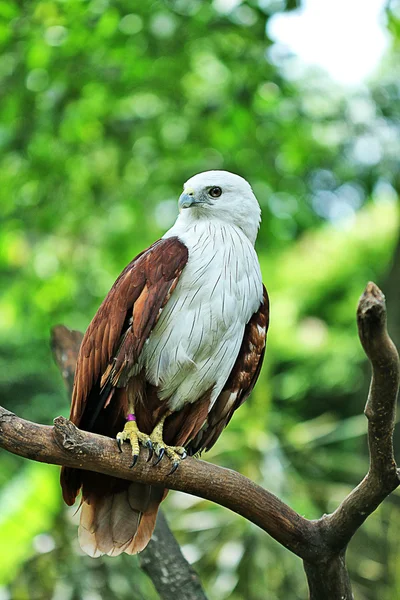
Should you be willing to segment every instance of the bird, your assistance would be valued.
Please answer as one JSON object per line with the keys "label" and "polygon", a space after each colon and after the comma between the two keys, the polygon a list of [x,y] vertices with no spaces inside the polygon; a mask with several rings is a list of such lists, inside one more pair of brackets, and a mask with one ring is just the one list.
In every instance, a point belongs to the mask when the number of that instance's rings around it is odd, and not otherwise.
{"label": "bird", "polygon": [[[261,221],[261,209],[249,183],[240,176],[221,169],[195,174],[185,183],[178,201],[179,212],[175,224],[158,240],[134,258],[121,273],[97,311],[85,334],[78,354],[72,396],[70,420],[81,429],[116,438],[119,449],[125,441],[130,444],[133,468],[143,446],[156,465],[161,459],[170,460],[172,473],[187,455],[197,455],[213,446],[235,411],[248,397],[258,378],[264,356],[269,319],[269,301],[254,246]],[[90,556],[134,554],[145,549],[154,529],[158,507],[167,494],[165,486],[146,485],[95,472],[63,467],[61,473],[62,492],[65,503],[72,506],[81,490],[81,510],[78,537],[82,550]]]}

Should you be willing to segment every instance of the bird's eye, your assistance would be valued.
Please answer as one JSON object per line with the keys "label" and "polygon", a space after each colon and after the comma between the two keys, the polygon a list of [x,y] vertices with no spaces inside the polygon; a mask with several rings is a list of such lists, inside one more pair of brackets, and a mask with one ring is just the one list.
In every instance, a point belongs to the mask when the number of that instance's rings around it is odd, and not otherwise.
{"label": "bird's eye", "polygon": [[220,197],[222,193],[222,189],[220,187],[216,186],[211,188],[210,189],[208,192],[209,195],[214,198]]}

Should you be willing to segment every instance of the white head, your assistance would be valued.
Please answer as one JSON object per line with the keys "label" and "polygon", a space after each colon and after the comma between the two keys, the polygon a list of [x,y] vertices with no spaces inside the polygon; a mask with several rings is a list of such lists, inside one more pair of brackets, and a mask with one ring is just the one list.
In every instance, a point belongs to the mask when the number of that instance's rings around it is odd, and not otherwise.
{"label": "white head", "polygon": [[183,192],[179,199],[180,220],[192,222],[201,219],[215,219],[235,225],[243,231],[254,245],[260,224],[261,212],[258,202],[248,182],[238,175],[225,171],[207,171],[194,176],[185,183]]}

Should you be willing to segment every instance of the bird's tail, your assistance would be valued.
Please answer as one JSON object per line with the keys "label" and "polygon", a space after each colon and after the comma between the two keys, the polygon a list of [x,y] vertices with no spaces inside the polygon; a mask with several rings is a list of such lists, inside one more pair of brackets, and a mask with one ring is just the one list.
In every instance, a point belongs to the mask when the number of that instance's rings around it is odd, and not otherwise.
{"label": "bird's tail", "polygon": [[84,496],[82,503],[79,529],[78,534],[80,546],[85,553],[92,557],[96,557],[106,554],[112,556],[116,556],[124,552],[128,554],[135,554],[143,550],[147,545],[152,535],[155,525],[159,505],[168,492],[160,487],[144,485],[136,483],[130,483],[126,488],[113,494],[105,495],[90,494]]}

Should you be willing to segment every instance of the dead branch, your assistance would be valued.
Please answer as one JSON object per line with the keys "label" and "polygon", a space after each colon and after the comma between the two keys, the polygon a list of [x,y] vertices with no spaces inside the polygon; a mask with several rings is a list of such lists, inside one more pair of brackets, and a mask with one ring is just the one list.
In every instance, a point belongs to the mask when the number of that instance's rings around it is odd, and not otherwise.
{"label": "dead branch", "polygon": [[324,519],[325,534],[331,546],[340,549],[346,546],[356,531],[365,520],[400,483],[399,472],[394,457],[393,438],[396,410],[396,402],[399,386],[399,359],[397,351],[386,330],[386,311],[384,295],[375,284],[369,283],[359,303],[357,314],[358,327],[360,340],[372,366],[372,377],[369,394],[364,413],[368,420],[368,440],[370,456],[370,465],[369,472],[359,485],[351,492],[334,513]]}
{"label": "dead branch", "polygon": [[349,600],[353,597],[345,562],[345,554],[346,548],[353,535],[366,519],[400,483],[399,471],[394,458],[393,443],[393,436],[399,381],[399,357],[396,349],[388,334],[386,324],[386,307],[384,295],[376,285],[370,281],[360,299],[357,312],[357,321],[360,341],[372,366],[372,378],[365,413],[368,420],[368,442],[370,454],[370,467],[368,473],[358,486],[348,495],[334,513],[323,517],[314,523],[319,527],[326,551],[321,552],[320,560],[313,564],[305,559],[305,568],[310,589],[310,600],[318,600],[323,597],[334,600],[338,599]]}

